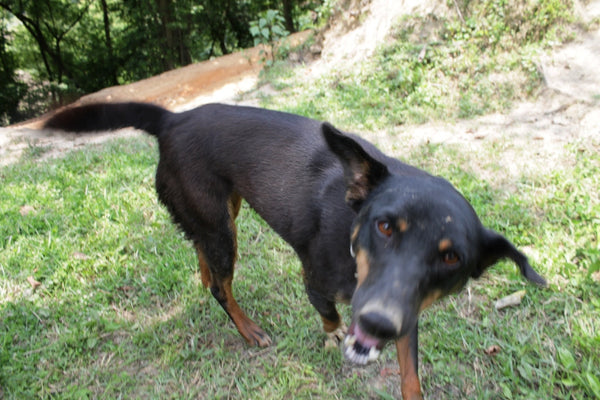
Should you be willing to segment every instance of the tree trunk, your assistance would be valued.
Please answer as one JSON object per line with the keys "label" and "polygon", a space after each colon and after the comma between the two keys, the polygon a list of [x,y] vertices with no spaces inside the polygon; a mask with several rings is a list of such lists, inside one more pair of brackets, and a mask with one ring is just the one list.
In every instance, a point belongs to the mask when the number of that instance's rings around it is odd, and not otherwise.
{"label": "tree trunk", "polygon": [[105,42],[110,62],[110,79],[114,85],[118,85],[117,70],[115,62],[113,49],[110,28],[110,23],[107,4],[106,0],[100,0],[103,14],[104,29],[105,37]]}
{"label": "tree trunk", "polygon": [[160,21],[161,26],[164,37],[164,40],[162,46],[163,50],[162,52],[165,58],[167,69],[170,70],[174,68],[175,64],[173,54],[174,44],[173,35],[173,31],[170,27],[172,20],[172,16],[170,4],[170,0],[158,0],[157,2]]}
{"label": "tree trunk", "polygon": [[235,34],[237,41],[237,46],[243,48],[252,46],[253,42],[252,36],[250,33],[249,23],[245,17],[239,11],[237,6],[235,2],[227,4],[225,11],[225,15],[229,23]]}
{"label": "tree trunk", "polygon": [[296,31],[292,13],[293,9],[293,1],[295,0],[283,0],[283,14],[285,21],[285,26],[288,32],[291,33],[297,32]]}

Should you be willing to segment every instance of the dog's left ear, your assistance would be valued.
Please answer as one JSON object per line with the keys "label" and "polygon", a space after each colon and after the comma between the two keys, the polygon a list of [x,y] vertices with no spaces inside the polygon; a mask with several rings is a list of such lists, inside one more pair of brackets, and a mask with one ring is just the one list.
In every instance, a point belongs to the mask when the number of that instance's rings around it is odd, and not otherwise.
{"label": "dog's left ear", "polygon": [[329,123],[326,122],[322,124],[322,133],[330,149],[340,160],[342,164],[347,187],[346,201],[355,211],[359,210],[362,204],[373,188],[389,175],[388,168],[382,163],[371,157],[359,143],[350,137],[338,130]]}
{"label": "dog's left ear", "polygon": [[473,272],[472,277],[477,278],[489,267],[497,262],[501,259],[509,259],[516,263],[519,267],[522,275],[528,280],[542,286],[546,286],[546,280],[535,271],[530,265],[526,256],[521,252],[509,241],[505,237],[490,229],[483,228],[481,243],[481,256],[477,270]]}

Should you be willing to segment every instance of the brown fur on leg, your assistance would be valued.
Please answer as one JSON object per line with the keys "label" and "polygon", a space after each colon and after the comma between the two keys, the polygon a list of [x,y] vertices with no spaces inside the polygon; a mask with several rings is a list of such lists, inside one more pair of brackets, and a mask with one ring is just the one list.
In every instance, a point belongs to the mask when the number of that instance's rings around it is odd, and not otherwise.
{"label": "brown fur on leg", "polygon": [[410,346],[410,336],[408,335],[396,340],[397,355],[400,368],[401,382],[401,391],[404,400],[422,400],[423,398],[421,391],[418,373],[415,368],[414,357],[418,356],[412,353]]}
{"label": "brown fur on leg", "polygon": [[201,276],[201,280],[204,287],[208,289],[212,286],[212,275],[208,266],[206,259],[202,250],[201,249],[199,244],[196,244],[195,246],[197,253],[200,268]]}
{"label": "brown fur on leg", "polygon": [[222,290],[224,297],[223,301],[219,300],[221,304],[236,326],[239,332],[246,340],[249,344],[264,347],[269,346],[272,342],[269,336],[246,315],[239,306],[233,296],[232,291],[232,277],[231,277],[224,280]]}

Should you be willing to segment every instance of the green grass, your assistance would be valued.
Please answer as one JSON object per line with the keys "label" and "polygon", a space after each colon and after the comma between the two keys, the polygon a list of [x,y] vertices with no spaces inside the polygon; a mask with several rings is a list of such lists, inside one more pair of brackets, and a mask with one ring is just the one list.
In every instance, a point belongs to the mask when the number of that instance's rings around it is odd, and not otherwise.
{"label": "green grass", "polygon": [[[271,335],[277,344],[267,349],[248,348],[215,300],[200,284],[193,250],[172,225],[166,212],[156,203],[152,179],[157,157],[153,139],[120,141],[68,155],[63,159],[40,164],[35,159],[2,169],[0,259],[0,383],[6,398],[60,397],[141,398],[254,397],[271,398],[312,395],[344,398],[345,391],[361,393],[349,372],[340,391],[340,381],[333,378],[343,365],[338,351],[323,351],[324,336],[320,331],[320,320],[308,304],[301,282],[300,266],[291,249],[265,227],[252,211],[244,207],[238,223],[240,246],[235,285],[238,300]],[[30,275],[42,284],[34,291],[26,280]]]}
{"label": "green grass", "polygon": [[[0,169],[0,386],[6,399],[51,398],[387,398],[398,396],[399,381],[393,348],[389,347],[377,363],[364,369],[346,364],[337,350],[324,350],[320,321],[304,295],[299,263],[290,249],[246,206],[238,219],[240,255],[234,288],[239,302],[274,339],[274,345],[266,350],[247,347],[218,305],[200,283],[193,249],[171,223],[166,212],[156,201],[152,182],[157,150],[152,138],[117,141],[69,154],[61,159],[39,162],[34,158]],[[587,398],[600,396],[596,367],[600,364],[600,292],[597,275],[600,270],[599,229],[600,202],[598,198],[600,156],[582,145],[567,148],[575,163],[570,170],[522,177],[510,194],[480,179],[468,166],[481,162],[453,147],[428,145],[415,149],[408,161],[448,177],[474,205],[486,224],[503,232],[520,247],[528,249],[534,265],[552,284],[545,290],[524,283],[513,264],[501,263],[459,295],[451,297],[424,314],[421,325],[421,374],[424,391],[434,398]],[[523,288],[528,292],[521,306],[498,312],[493,309],[493,300]],[[497,356],[486,356],[483,349],[496,344],[502,349]],[[42,284],[35,291],[26,280],[30,275]]]}

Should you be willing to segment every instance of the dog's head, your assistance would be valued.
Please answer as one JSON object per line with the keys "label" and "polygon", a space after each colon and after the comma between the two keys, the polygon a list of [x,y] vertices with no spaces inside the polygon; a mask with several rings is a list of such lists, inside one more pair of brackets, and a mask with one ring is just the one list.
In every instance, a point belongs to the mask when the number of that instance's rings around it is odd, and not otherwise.
{"label": "dog's head", "polygon": [[[363,364],[377,357],[379,351],[388,340],[396,340],[412,331],[416,326],[419,313],[441,297],[461,289],[470,278],[477,278],[490,266],[504,258],[513,260],[528,280],[543,285],[546,281],[532,269],[527,260],[505,237],[483,226],[470,204],[449,182],[404,165],[376,160],[354,139],[340,132],[328,124],[323,124],[323,134],[330,148],[341,160],[347,185],[346,200],[357,213],[351,234],[351,249],[357,264],[357,285],[352,300],[353,320],[345,341],[345,354],[352,361]],[[393,171],[386,164],[394,166]]]}

